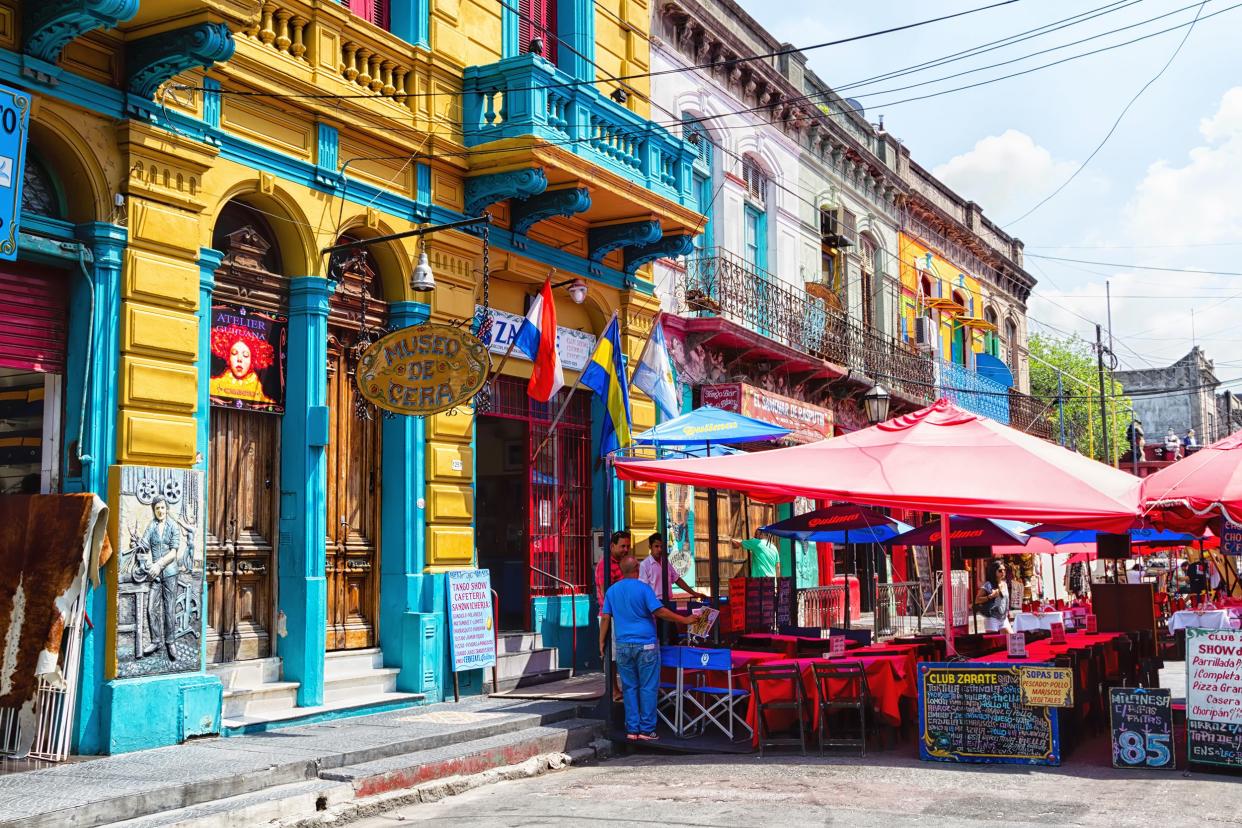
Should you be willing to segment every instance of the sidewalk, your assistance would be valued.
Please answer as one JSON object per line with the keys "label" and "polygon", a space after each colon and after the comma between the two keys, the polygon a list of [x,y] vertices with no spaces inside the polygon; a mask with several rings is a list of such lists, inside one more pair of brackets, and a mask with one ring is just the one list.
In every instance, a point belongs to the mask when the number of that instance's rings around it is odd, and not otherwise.
{"label": "sidewalk", "polygon": [[254,735],[196,740],[183,745],[71,763],[0,776],[0,828],[87,827],[128,820],[144,826],[170,825],[187,816],[201,818],[213,809],[224,814],[230,805],[218,801],[236,798],[240,807],[249,793],[257,804],[273,798],[270,789],[287,785],[284,794],[309,799],[312,812],[345,799],[370,796],[450,776],[514,764],[543,753],[581,748],[597,739],[601,723],[580,718],[576,703],[474,697],[466,700],[301,726]]}

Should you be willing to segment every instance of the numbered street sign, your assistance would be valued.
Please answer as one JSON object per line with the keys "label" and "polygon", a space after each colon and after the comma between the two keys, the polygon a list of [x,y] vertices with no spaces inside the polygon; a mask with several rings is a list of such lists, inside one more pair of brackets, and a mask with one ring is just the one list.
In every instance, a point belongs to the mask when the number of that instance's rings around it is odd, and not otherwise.
{"label": "numbered street sign", "polygon": [[0,85],[0,260],[15,260],[17,255],[22,186],[31,104],[30,94]]}

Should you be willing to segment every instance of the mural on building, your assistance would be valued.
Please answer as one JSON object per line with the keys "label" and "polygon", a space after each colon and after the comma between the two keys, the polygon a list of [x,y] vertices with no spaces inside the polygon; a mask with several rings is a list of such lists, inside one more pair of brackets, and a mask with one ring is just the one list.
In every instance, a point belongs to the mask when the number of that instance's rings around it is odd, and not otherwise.
{"label": "mural on building", "polygon": [[690,586],[695,586],[695,573],[694,504],[695,498],[694,487],[680,484],[668,484],[666,488],[666,512],[669,526],[667,544],[669,560]]}
{"label": "mural on building", "polygon": [[287,316],[216,301],[212,307],[210,398],[213,405],[283,414],[286,374]]}
{"label": "mural on building", "polygon": [[122,466],[117,496],[119,561],[117,599],[117,678],[128,678],[200,670],[201,664],[203,569],[205,538],[202,473],[195,470],[139,466]]}

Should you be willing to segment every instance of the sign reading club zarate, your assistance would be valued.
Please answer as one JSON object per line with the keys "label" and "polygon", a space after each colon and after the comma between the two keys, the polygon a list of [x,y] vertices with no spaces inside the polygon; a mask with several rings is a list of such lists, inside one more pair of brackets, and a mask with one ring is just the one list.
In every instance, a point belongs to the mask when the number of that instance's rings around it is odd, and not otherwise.
{"label": "sign reading club zarate", "polygon": [[357,372],[357,385],[362,396],[381,408],[401,414],[424,416],[447,410],[470,400],[484,384],[490,369],[490,358],[484,344],[466,330],[444,325],[429,323],[405,328],[389,333],[370,346],[361,356]]}

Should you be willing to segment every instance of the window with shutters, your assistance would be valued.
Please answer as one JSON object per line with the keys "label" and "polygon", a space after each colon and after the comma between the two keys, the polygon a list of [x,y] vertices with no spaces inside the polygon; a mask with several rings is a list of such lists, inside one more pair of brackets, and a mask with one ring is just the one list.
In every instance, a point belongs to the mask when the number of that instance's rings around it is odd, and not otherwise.
{"label": "window with shutters", "polygon": [[518,0],[517,5],[518,10],[519,50],[521,54],[535,52],[552,63],[557,64],[557,41],[556,0]]}
{"label": "window with shutters", "polygon": [[857,222],[856,215],[847,209],[841,210],[841,233],[847,242],[852,245],[857,245],[858,241]]}
{"label": "window with shutters", "polygon": [[876,246],[870,238],[863,238],[861,248],[861,266],[860,279],[862,324],[867,328],[872,328],[875,324],[874,296],[876,284]]}
{"label": "window with shutters", "polygon": [[697,153],[692,166],[693,188],[696,203],[695,207],[705,218],[701,231],[694,239],[695,252],[700,254],[713,245],[713,233],[712,210],[715,200],[715,192],[712,167],[713,147],[706,130],[698,123],[694,121],[694,116],[689,113],[682,113],[683,127],[682,131],[683,139],[690,143]]}
{"label": "window with shutters", "polygon": [[761,167],[753,158],[747,156],[742,159],[742,175],[748,198],[759,206],[764,207],[766,203],[766,195],[768,187],[768,180]]}
{"label": "window with shutters", "polygon": [[381,28],[388,30],[390,18],[389,12],[390,8],[390,0],[343,0],[343,4],[355,15]]}

